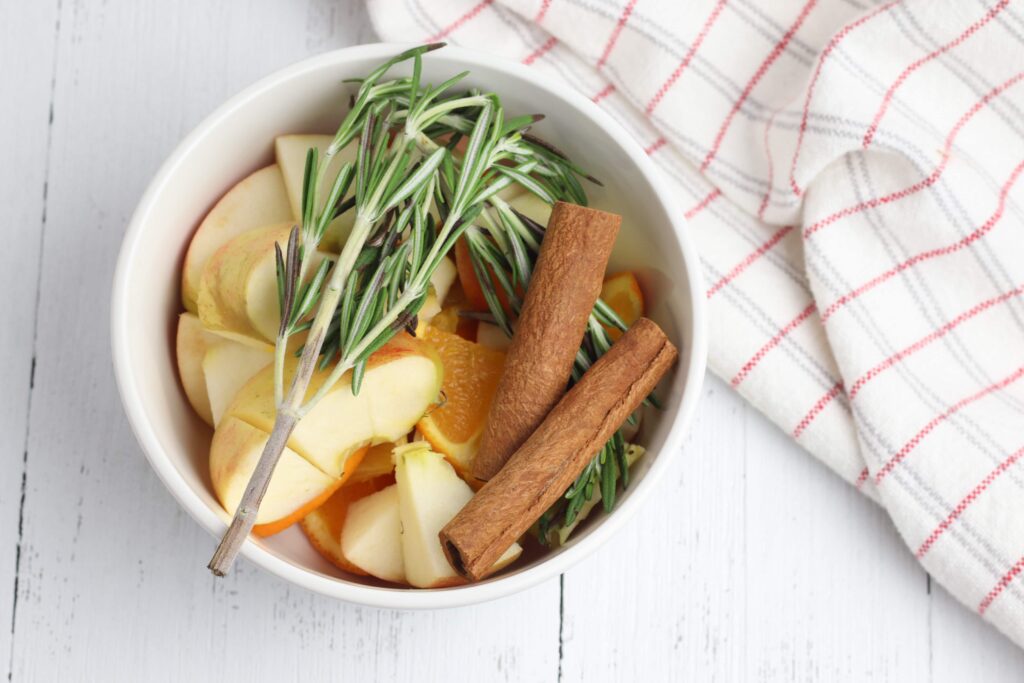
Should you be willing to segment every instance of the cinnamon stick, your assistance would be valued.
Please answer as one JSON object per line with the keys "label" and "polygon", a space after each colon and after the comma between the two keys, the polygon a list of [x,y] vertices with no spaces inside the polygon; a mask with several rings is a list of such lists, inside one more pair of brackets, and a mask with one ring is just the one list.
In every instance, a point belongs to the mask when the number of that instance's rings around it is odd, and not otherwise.
{"label": "cinnamon stick", "polygon": [[439,533],[442,545],[451,565],[460,574],[475,581],[485,577],[495,562],[566,490],[605,443],[651,391],[676,360],[678,352],[659,327],[648,319],[641,317],[584,375],[581,379],[559,402],[542,423],[505,465]]}
{"label": "cinnamon stick", "polygon": [[492,402],[484,433],[472,465],[472,475],[483,482],[492,478],[541,422],[565,392],[578,348],[585,332],[590,313],[601,290],[604,272],[621,223],[618,215],[558,201],[553,208],[505,363],[505,368]]}

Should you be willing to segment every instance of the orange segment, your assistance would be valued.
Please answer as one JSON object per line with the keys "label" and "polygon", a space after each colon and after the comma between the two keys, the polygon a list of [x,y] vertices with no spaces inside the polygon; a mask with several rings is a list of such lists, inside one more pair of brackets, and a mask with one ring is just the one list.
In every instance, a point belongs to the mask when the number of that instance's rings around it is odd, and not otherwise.
{"label": "orange segment", "polygon": [[418,430],[437,452],[444,454],[458,472],[466,477],[481,439],[491,403],[503,370],[505,353],[466,340],[456,335],[433,328],[428,328],[423,338],[435,347],[444,364],[444,378],[442,390],[446,400],[444,404],[427,413],[417,424]]}
{"label": "orange segment", "polygon": [[[610,276],[605,279],[600,296],[623,320],[628,327],[644,315],[644,302],[643,293],[633,272],[626,271]],[[622,333],[616,328],[605,326],[606,330],[613,341],[618,339]]]}
{"label": "orange segment", "polygon": [[453,306],[444,308],[431,319],[429,323],[420,323],[417,329],[417,337],[423,337],[428,326],[447,333],[456,334],[464,339],[471,341],[475,340],[479,324],[477,320],[461,316],[459,308]]}
{"label": "orange segment", "polygon": [[254,534],[260,537],[267,537],[280,532],[294,524],[325,503],[339,489],[358,467],[369,449],[367,446],[350,455],[346,461],[342,477],[336,480],[330,487],[284,518],[270,522],[255,525],[252,530]]}
{"label": "orange segment", "polygon": [[458,309],[453,306],[446,306],[431,319],[429,323],[421,324],[417,329],[417,336],[422,336],[425,332],[427,325],[448,333],[456,333],[457,328],[459,321]]}
{"label": "orange segment", "polygon": [[387,475],[351,483],[340,488],[321,505],[303,518],[300,526],[315,549],[329,561],[344,570],[355,574],[366,575],[365,571],[348,562],[341,550],[341,535],[349,507],[355,502],[394,483],[394,475]]}

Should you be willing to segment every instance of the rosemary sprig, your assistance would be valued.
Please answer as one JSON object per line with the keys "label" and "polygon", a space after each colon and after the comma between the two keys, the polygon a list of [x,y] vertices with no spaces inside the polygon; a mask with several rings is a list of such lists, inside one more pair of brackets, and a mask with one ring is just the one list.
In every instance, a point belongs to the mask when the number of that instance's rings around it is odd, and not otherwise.
{"label": "rosemary sprig", "polygon": [[[506,121],[499,98],[492,93],[449,93],[467,74],[459,74],[435,87],[421,84],[421,55],[441,45],[426,45],[406,51],[385,63],[360,82],[352,106],[321,159],[314,149],[306,156],[301,225],[292,230],[286,249],[277,251],[278,289],[281,319],[275,354],[275,425],[228,530],[208,566],[215,575],[225,574],[254,524],[260,503],[278,460],[296,424],[351,370],[353,392],[359,391],[368,358],[397,333],[413,323],[427,296],[431,275],[490,198],[503,187],[550,165],[536,146],[523,140],[523,129],[537,117],[522,117]],[[336,261],[325,260],[307,282],[309,264],[329,222],[343,210],[355,211],[354,225]],[[341,166],[322,201],[319,194],[334,155],[358,137],[358,158]],[[291,335],[308,332],[294,374],[285,391],[284,360]],[[466,150],[459,160],[453,156],[454,144],[438,144],[439,134],[469,135]],[[412,77],[381,81],[392,65],[412,61]],[[312,397],[304,398],[316,366],[331,371]],[[536,187],[542,190],[551,184],[544,181]]]}

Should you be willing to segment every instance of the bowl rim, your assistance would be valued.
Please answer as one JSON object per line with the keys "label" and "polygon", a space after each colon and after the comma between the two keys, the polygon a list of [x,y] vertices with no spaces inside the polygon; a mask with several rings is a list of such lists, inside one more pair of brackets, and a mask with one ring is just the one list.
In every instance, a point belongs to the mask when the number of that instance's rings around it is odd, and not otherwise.
{"label": "bowl rim", "polygon": [[[668,187],[666,178],[634,139],[610,115],[580,93],[556,79],[522,65],[487,53],[449,45],[443,53],[469,65],[478,64],[527,82],[588,117],[619,144],[639,169],[674,221],[668,226],[686,269],[692,319],[689,366],[685,377],[679,407],[658,457],[654,458],[644,479],[610,515],[575,544],[525,570],[482,583],[444,589],[387,588],[344,582],[299,566],[264,549],[247,539],[241,553],[256,565],[289,582],[321,594],[357,604],[392,609],[431,609],[476,604],[520,592],[562,573],[604,544],[640,509],[678,453],[698,401],[705,372],[707,349],[706,313],[700,263],[680,207]],[[111,338],[115,376],[125,413],[143,453],[169,492],[200,526],[217,538],[228,528],[225,522],[192,490],[157,437],[144,410],[140,389],[128,363],[128,334],[130,319],[127,295],[131,265],[155,201],[175,175],[180,164],[204,141],[216,124],[245,107],[259,95],[305,74],[354,60],[390,57],[412,45],[401,43],[371,43],[336,50],[305,59],[263,77],[213,110],[180,142],[149,183],[132,216],[122,242],[113,282],[111,313]]]}

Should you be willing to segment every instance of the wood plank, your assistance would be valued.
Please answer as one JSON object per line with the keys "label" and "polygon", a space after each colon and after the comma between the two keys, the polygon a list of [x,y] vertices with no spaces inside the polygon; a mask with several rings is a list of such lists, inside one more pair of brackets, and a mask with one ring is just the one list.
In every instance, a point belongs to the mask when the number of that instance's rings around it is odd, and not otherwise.
{"label": "wood plank", "polygon": [[886,513],[796,446],[789,437],[751,409],[746,419],[747,457],[746,483],[747,539],[745,555],[748,615],[745,638],[749,652],[745,680],[790,680],[911,681],[928,680],[929,637],[927,577],[905,546]]}
{"label": "wood plank", "polygon": [[0,260],[0,291],[5,291],[4,320],[0,327],[0,425],[0,614],[0,676],[9,673],[15,612],[16,576],[21,550],[21,512],[24,457],[32,375],[41,236],[43,232],[46,168],[49,157],[49,114],[54,61],[57,1],[0,4],[0,65],[19,64],[19,68],[0,67],[0,150],[4,150],[4,162],[0,167],[0,203],[7,211],[0,225],[0,234],[6,247]]}
{"label": "wood plank", "polygon": [[928,671],[928,620],[925,576],[902,545],[884,513],[814,461],[717,379],[709,379],[701,409],[683,453],[660,493],[631,525],[593,560],[566,574],[563,678],[568,681],[596,679],[604,672],[614,671],[616,680],[888,680],[926,680]]}
{"label": "wood plank", "polygon": [[616,680],[706,680],[714,676],[722,680],[743,680],[747,653],[744,647],[745,588],[744,567],[745,517],[743,495],[745,461],[743,419],[748,408],[717,381],[706,382],[702,402],[684,446],[658,490],[633,520],[593,557],[564,574],[563,679],[567,681]]}
{"label": "wood plank", "polygon": [[933,682],[938,683],[959,683],[965,681],[983,681],[987,683],[1018,683],[1024,679],[1024,652],[945,591],[933,582],[931,589],[931,618],[932,626],[931,643]]}
{"label": "wood plank", "polygon": [[558,581],[507,600],[459,611],[406,613],[352,607],[294,588],[242,562],[230,579],[216,582],[203,568],[215,544],[173,501],[143,459],[123,417],[109,365],[108,325],[110,280],[122,232],[148,179],[179,138],[217,104],[256,78],[307,55],[371,37],[361,5],[331,2],[259,3],[173,3],[150,0],[112,0],[106,3],[66,2],[62,13],[49,191],[49,227],[45,235],[36,391],[31,420],[18,619],[13,654],[13,680],[114,680],[128,675],[173,680],[278,680],[342,678],[349,680],[473,677],[483,680],[551,680],[557,675]]}

